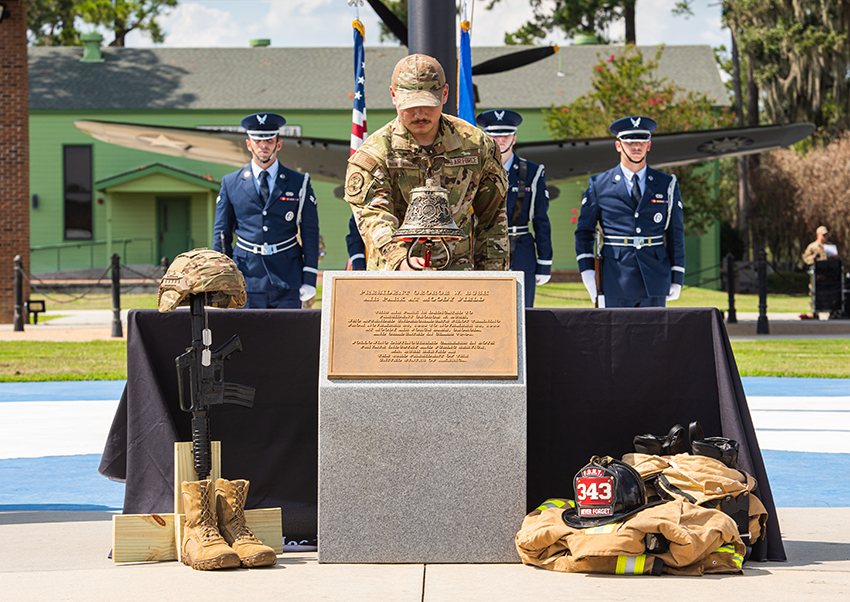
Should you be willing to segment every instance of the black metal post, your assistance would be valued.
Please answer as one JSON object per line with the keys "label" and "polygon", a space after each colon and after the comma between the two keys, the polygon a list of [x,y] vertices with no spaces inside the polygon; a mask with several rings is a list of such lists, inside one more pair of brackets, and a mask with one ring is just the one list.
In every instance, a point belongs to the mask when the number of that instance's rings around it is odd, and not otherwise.
{"label": "black metal post", "polygon": [[444,114],[457,115],[457,42],[456,5],[455,0],[408,0],[408,46],[410,54],[423,54],[436,58],[443,68],[446,80],[449,85],[449,97],[443,109]]}
{"label": "black metal post", "polygon": [[757,334],[769,334],[769,327],[767,315],[767,271],[766,252],[761,249],[758,254],[758,269],[759,291],[759,315],[757,325]]}
{"label": "black metal post", "polygon": [[162,257],[160,261],[160,266],[162,270],[162,276],[164,276],[167,272],[169,265],[169,261],[167,257]]}
{"label": "black metal post", "polygon": [[736,324],[737,322],[735,303],[735,259],[733,254],[729,253],[726,258],[727,260],[727,275],[728,297],[728,310],[726,323],[730,324]]}
{"label": "black metal post", "polygon": [[14,309],[13,330],[17,332],[24,332],[23,311],[23,275],[22,258],[19,254],[14,257]]}
{"label": "black metal post", "polygon": [[121,310],[120,291],[120,258],[118,254],[113,254],[111,258],[112,288],[112,304],[113,316],[111,337],[122,337],[123,333],[120,315]]}

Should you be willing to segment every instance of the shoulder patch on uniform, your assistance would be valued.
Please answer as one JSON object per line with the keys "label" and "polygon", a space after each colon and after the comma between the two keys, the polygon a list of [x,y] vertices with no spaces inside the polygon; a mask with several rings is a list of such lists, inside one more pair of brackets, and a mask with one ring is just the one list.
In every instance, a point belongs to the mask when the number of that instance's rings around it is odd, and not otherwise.
{"label": "shoulder patch on uniform", "polygon": [[356,165],[367,171],[371,172],[377,164],[377,161],[372,157],[362,152],[357,152],[349,158],[349,163]]}
{"label": "shoulder patch on uniform", "polygon": [[359,172],[353,172],[348,178],[346,182],[346,193],[352,196],[356,195],[362,190],[365,180],[363,175]]}

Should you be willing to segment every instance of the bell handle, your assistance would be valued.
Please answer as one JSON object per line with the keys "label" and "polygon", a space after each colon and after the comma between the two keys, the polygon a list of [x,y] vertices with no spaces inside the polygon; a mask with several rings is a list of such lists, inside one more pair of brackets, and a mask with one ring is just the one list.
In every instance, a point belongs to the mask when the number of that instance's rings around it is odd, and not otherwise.
{"label": "bell handle", "polygon": [[444,264],[440,267],[434,269],[438,270],[442,270],[446,269],[449,265],[451,261],[452,257],[451,252],[448,247],[446,243],[444,238],[438,238],[443,247],[446,253],[446,260]]}

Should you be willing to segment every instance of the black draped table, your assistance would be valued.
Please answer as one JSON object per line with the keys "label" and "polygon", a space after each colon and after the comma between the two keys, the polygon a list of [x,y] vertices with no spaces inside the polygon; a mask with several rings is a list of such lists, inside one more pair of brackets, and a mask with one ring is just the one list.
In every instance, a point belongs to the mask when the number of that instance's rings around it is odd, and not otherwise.
{"label": "black draped table", "polygon": [[[528,395],[528,506],[530,510],[549,497],[572,497],[572,477],[594,455],[620,456],[631,451],[634,434],[666,434],[672,425],[699,420],[707,436],[725,436],[740,442],[739,467],[755,477],[759,485],[756,492],[770,513],[766,539],[754,546],[752,560],[785,560],[774,502],[733,354],[720,313],[715,309],[645,309],[531,309],[526,312]],[[283,534],[288,542],[315,542],[317,519],[318,391],[321,310],[209,310],[214,349],[236,333],[240,336],[244,350],[225,363],[225,381],[255,387],[256,395],[253,409],[230,405],[214,406],[210,412],[213,439],[222,441],[222,477],[251,480],[247,507],[282,507]],[[191,339],[188,310],[162,314],[154,310],[133,310],[128,317],[128,381],[107,440],[99,471],[108,477],[127,481],[123,513],[173,513],[173,442],[191,440],[190,415],[179,410],[174,358],[184,352]]]}

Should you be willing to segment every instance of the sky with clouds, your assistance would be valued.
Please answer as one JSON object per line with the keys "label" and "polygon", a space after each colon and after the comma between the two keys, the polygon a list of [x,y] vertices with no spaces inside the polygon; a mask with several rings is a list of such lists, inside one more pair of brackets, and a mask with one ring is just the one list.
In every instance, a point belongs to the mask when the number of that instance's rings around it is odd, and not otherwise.
{"label": "sky with clouds", "polygon": [[[344,0],[180,0],[178,6],[167,15],[159,18],[167,37],[161,47],[247,47],[250,39],[269,38],[274,47],[321,47],[348,46],[352,44],[351,23],[356,11]],[[720,24],[721,9],[719,3],[712,0],[695,0],[695,17],[686,18],[672,16],[671,11],[677,0],[638,0],[636,6],[637,41],[639,45],[653,45],[663,43],[670,45],[704,44],[714,46],[729,45],[729,33]],[[499,46],[503,44],[505,32],[515,30],[532,16],[529,0],[501,0],[494,10],[485,10],[486,0],[472,1],[472,46]],[[379,19],[366,2],[359,12],[366,29],[366,46],[379,46]],[[133,47],[155,46],[148,37],[133,32],[127,37],[126,45]],[[623,37],[624,26],[619,24],[611,28],[609,36],[614,39]],[[561,35],[549,36],[548,42],[564,46],[569,42]],[[111,40],[111,34],[105,33],[105,44]]]}

